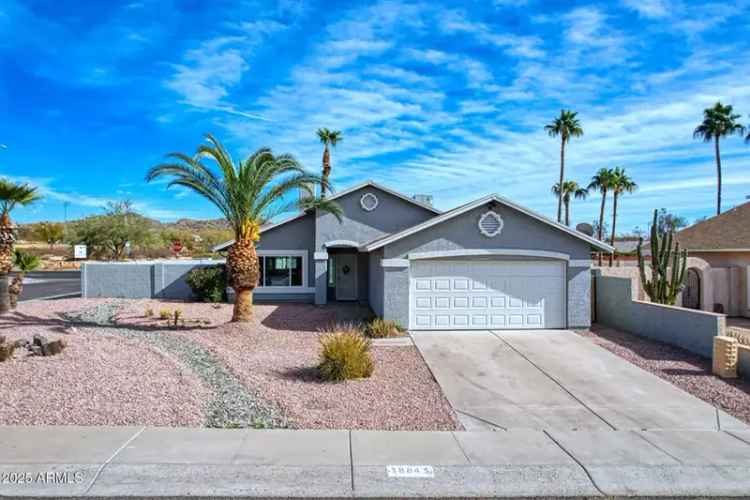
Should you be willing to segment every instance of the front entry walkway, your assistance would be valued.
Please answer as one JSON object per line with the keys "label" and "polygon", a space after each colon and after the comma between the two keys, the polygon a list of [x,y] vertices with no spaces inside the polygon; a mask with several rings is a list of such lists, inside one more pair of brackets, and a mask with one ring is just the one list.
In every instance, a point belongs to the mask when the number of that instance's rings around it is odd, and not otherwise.
{"label": "front entry walkway", "polygon": [[568,331],[545,331],[417,332],[412,334],[416,344],[452,406],[467,430],[493,429],[588,430],[637,430],[670,429],[714,430],[748,428],[745,424],[674,386],[616,356],[586,339]]}

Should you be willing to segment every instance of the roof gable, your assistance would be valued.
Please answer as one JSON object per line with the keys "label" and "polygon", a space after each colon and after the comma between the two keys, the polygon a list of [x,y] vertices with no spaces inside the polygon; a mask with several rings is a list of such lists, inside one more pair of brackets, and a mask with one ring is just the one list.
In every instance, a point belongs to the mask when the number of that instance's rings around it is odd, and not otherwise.
{"label": "roof gable", "polygon": [[399,232],[373,241],[359,248],[364,251],[372,251],[436,225],[443,223],[486,203],[494,201],[524,214],[530,217],[588,243],[593,247],[609,252],[613,250],[611,246],[552,220],[517,204],[508,199],[498,195],[488,195],[432,218],[422,223]]}
{"label": "roof gable", "polygon": [[682,248],[695,251],[704,250],[716,251],[727,250],[750,250],[750,202],[746,202],[723,213],[693,225],[678,232],[676,237]]}

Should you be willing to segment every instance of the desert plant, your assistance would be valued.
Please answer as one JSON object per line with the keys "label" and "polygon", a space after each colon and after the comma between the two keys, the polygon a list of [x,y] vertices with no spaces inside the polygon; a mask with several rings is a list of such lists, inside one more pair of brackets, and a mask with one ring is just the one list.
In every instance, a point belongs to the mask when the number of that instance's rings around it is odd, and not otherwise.
{"label": "desert plant", "polygon": [[642,252],[643,239],[639,237],[639,243],[637,249],[638,266],[642,285],[652,302],[670,305],[675,305],[677,296],[683,288],[686,275],[687,250],[680,251],[679,243],[675,241],[674,250],[672,245],[674,237],[674,231],[669,231],[662,233],[658,232],[657,215],[657,209],[654,212],[650,243],[651,251],[651,279],[648,279],[645,259]]}
{"label": "desert plant", "polygon": [[38,256],[24,252],[20,250],[14,250],[14,265],[18,271],[8,288],[11,308],[15,309],[18,299],[23,291],[23,280],[26,274],[35,270],[41,265],[41,260]]}
{"label": "desert plant", "polygon": [[221,265],[212,266],[198,267],[190,271],[186,277],[186,281],[193,293],[203,301],[217,303],[226,300],[226,293],[227,283],[225,266]]}
{"label": "desert plant", "polygon": [[172,312],[168,309],[161,309],[159,312],[159,318],[163,320],[167,320],[171,319],[172,316]]}
{"label": "desert plant", "polygon": [[175,309],[173,313],[173,318],[174,326],[178,326],[180,320],[182,316],[182,311],[179,309]]}
{"label": "desert plant", "polygon": [[[269,148],[261,148],[243,161],[235,162],[227,150],[216,138],[209,134],[207,138],[209,143],[200,145],[194,155],[175,153],[167,155],[172,162],[155,166],[147,173],[146,180],[152,181],[165,177],[170,178],[168,186],[179,186],[187,188],[209,200],[220,210],[231,226],[235,240],[227,254],[226,267],[229,280],[236,293],[232,321],[239,322],[252,321],[253,292],[258,284],[260,269],[255,245],[261,239],[261,225],[276,215],[296,209],[313,210],[332,213],[341,221],[342,210],[336,203],[325,200],[313,199],[313,187],[320,185],[322,190],[325,182],[320,176],[306,172],[293,156],[285,154],[275,156]],[[300,192],[306,195],[289,202],[289,195]],[[219,169],[215,169],[203,162],[207,159],[212,160]]]}
{"label": "desert plant", "polygon": [[145,317],[149,318],[153,317],[155,313],[154,312],[153,308],[150,308],[150,307],[145,310],[144,315]]}
{"label": "desert plant", "polygon": [[327,381],[340,381],[352,379],[369,377],[372,373],[374,368],[372,357],[370,351],[371,343],[369,339],[365,338],[357,328],[350,326],[335,328],[322,335],[320,339],[321,348],[320,361],[318,368],[321,377]]}
{"label": "desert plant", "polygon": [[376,318],[367,325],[365,332],[368,337],[375,338],[385,338],[402,336],[406,330],[402,326],[395,321],[391,320],[387,320],[380,318]]}
{"label": "desert plant", "polygon": [[12,357],[14,352],[16,348],[16,343],[12,342],[6,342],[4,343],[0,343],[0,362],[6,361]]}

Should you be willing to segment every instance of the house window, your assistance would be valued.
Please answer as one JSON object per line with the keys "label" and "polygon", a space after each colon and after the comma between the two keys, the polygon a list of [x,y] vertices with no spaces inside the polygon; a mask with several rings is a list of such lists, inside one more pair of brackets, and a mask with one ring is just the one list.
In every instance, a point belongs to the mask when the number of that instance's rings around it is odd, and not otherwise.
{"label": "house window", "polygon": [[276,253],[259,255],[258,257],[261,274],[259,278],[259,288],[284,288],[303,287],[305,283],[304,271],[306,264],[304,255],[298,255],[301,252],[295,252],[297,255],[293,254]]}

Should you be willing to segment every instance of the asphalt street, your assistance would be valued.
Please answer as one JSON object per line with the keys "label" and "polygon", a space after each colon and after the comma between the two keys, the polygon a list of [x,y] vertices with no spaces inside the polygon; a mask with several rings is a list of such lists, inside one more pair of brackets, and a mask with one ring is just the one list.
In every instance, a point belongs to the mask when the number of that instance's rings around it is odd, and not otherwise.
{"label": "asphalt street", "polygon": [[80,271],[41,271],[29,273],[26,277],[20,301],[48,298],[62,296],[75,296],[80,295],[81,290],[80,285]]}

